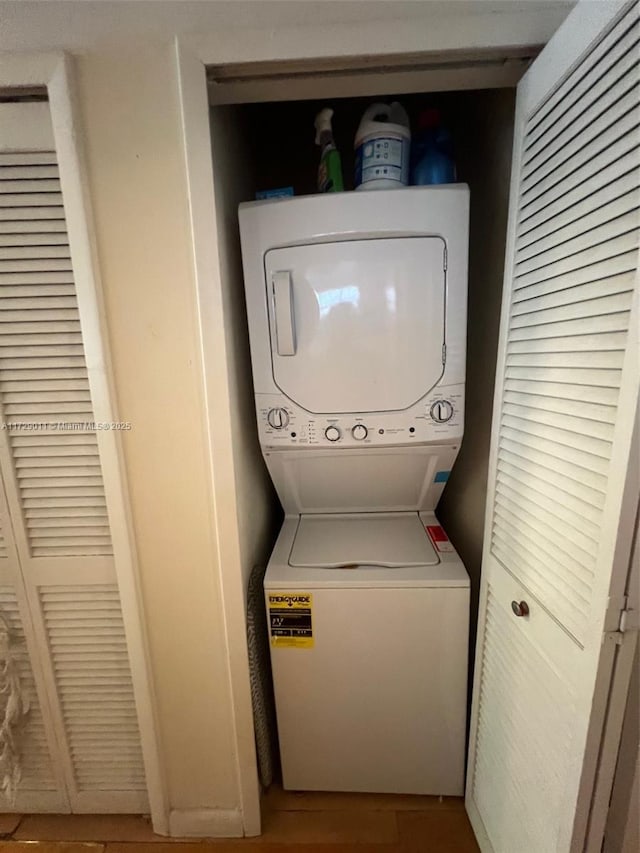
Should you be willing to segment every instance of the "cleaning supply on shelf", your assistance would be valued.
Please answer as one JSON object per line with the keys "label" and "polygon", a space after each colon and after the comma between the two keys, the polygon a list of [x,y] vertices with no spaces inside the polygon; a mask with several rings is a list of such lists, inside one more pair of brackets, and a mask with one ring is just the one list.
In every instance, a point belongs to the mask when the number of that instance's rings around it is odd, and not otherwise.
{"label": "cleaning supply on shelf", "polygon": [[294,189],[291,185],[287,187],[283,187],[265,190],[260,190],[256,191],[255,196],[256,200],[272,200],[277,198],[294,197]]}
{"label": "cleaning supply on shelf", "polygon": [[421,185],[455,183],[456,179],[456,168],[453,152],[453,144],[451,136],[447,128],[443,125],[440,111],[434,108],[424,109],[420,114],[418,122],[419,128],[413,140],[411,162],[411,185]]}
{"label": "cleaning supply on shelf", "polygon": [[340,154],[335,144],[332,128],[332,119],[334,112],[331,108],[324,108],[317,115],[315,119],[315,126],[316,130],[315,143],[321,147],[321,154],[318,172],[318,192],[334,192],[343,191],[344,187]]}
{"label": "cleaning supply on shelf", "polygon": [[389,105],[382,103],[373,103],[363,114],[354,142],[355,154],[355,189],[374,189],[399,188],[407,185],[409,181],[409,166],[411,135],[409,119],[407,113],[400,103],[394,102]]}

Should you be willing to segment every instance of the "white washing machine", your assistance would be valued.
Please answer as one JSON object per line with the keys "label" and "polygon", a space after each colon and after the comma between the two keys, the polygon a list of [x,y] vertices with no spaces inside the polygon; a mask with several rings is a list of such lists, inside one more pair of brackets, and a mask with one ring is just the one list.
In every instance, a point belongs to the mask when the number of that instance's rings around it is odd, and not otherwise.
{"label": "white washing machine", "polygon": [[343,193],[240,205],[240,222],[258,429],[264,457],[285,512],[285,521],[264,577],[284,787],[289,789],[358,791],[460,795],[463,791],[470,579],[433,512],[457,454],[463,433],[468,223],[468,188],[462,184],[365,193]]}

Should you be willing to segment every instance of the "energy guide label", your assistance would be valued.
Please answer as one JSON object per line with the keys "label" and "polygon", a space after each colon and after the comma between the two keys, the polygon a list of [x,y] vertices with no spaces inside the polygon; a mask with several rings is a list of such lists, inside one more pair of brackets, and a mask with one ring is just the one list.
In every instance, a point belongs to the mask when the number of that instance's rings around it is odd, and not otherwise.
{"label": "energy guide label", "polygon": [[271,645],[277,647],[292,647],[309,648],[313,647],[312,608],[312,595],[307,593],[299,593],[279,592],[267,594],[269,626]]}

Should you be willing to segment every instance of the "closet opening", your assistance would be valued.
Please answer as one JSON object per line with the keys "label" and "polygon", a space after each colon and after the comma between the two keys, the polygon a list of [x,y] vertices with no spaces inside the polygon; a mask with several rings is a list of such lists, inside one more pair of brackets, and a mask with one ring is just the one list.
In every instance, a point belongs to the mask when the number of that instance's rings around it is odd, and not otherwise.
{"label": "closet opening", "polygon": [[[282,513],[260,454],[255,416],[238,222],[238,204],[255,200],[257,194],[284,189],[296,196],[316,193],[319,149],[315,142],[314,118],[326,106],[333,108],[333,131],[342,162],[346,193],[354,189],[354,137],[364,110],[372,103],[399,101],[409,114],[412,132],[417,132],[421,111],[436,108],[452,138],[458,181],[470,185],[470,212],[465,431],[461,450],[436,511],[471,577],[471,602],[469,696],[470,703],[479,591],[488,461],[505,250],[515,102],[515,84],[529,61],[523,57],[516,78],[499,87],[471,89],[473,73],[457,91],[415,91],[410,87],[391,92],[380,75],[380,93],[351,97],[305,98],[285,101],[287,94],[300,88],[286,82],[277,92],[273,79],[263,85],[277,100],[209,105],[214,179],[227,343],[230,359],[230,383],[232,388],[236,464],[245,480],[244,491],[251,492],[251,510],[258,506],[269,522],[270,535],[264,540],[261,561],[266,566],[279,529]],[[210,82],[210,102],[219,90]],[[246,591],[251,567],[244,566]],[[326,90],[335,91],[330,82]],[[263,607],[261,596],[256,605]]]}

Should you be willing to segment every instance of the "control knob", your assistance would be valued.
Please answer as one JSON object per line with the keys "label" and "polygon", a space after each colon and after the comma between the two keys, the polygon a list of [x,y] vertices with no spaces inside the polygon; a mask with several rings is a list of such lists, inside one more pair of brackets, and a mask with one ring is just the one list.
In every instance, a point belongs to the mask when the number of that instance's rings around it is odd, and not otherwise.
{"label": "control knob", "polygon": [[341,437],[341,431],[337,426],[331,425],[325,429],[325,436],[329,441],[333,442],[338,441]]}
{"label": "control knob", "polygon": [[269,425],[276,430],[286,428],[289,423],[289,416],[286,410],[282,408],[273,408],[268,411],[267,418]]}
{"label": "control knob", "polygon": [[367,427],[363,424],[356,424],[351,431],[353,438],[357,440],[363,440],[367,437],[368,433]]}
{"label": "control knob", "polygon": [[454,412],[452,403],[447,400],[438,400],[431,405],[430,413],[431,417],[436,423],[443,424],[449,421],[452,417]]}

